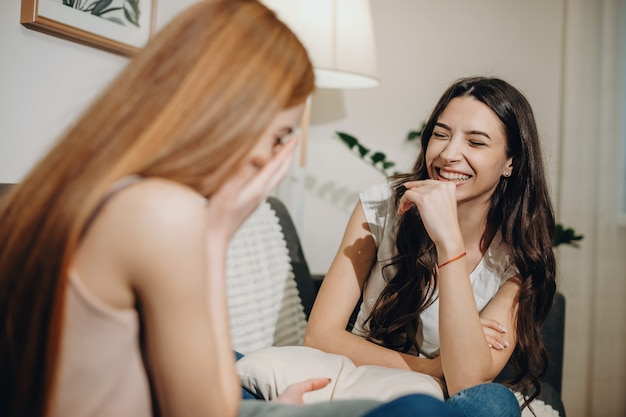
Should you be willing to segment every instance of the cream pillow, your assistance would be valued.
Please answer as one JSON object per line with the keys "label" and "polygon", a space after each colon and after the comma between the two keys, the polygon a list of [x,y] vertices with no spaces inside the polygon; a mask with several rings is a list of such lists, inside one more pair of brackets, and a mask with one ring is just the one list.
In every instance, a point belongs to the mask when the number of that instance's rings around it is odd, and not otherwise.
{"label": "cream pillow", "polygon": [[407,394],[416,393],[428,394],[440,399],[444,398],[440,384],[431,376],[411,371],[372,365],[357,366],[345,356],[326,353],[316,349],[302,346],[289,346],[285,347],[270,347],[247,354],[236,363],[238,372],[242,385],[250,391],[267,400],[272,400],[289,385],[312,377],[331,378],[331,383],[322,389],[304,394],[304,402],[308,404],[332,400],[365,398],[383,401],[387,401]]}

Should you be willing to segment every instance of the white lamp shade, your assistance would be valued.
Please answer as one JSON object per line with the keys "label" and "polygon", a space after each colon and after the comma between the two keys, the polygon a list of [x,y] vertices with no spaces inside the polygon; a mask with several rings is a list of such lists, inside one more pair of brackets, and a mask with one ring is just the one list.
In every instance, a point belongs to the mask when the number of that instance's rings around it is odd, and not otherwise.
{"label": "white lamp shade", "polygon": [[379,84],[377,76],[373,28],[369,0],[262,0],[268,7],[276,12],[279,18],[287,24],[307,48],[315,69],[317,88],[342,88],[346,89],[375,87]]}

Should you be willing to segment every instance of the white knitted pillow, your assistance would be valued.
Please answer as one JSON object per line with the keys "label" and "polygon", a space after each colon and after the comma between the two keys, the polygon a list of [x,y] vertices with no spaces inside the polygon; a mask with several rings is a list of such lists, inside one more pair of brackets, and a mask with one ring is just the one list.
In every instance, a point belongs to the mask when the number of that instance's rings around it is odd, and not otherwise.
{"label": "white knitted pillow", "polygon": [[227,256],[227,292],[233,348],[243,354],[274,345],[301,345],[306,325],[306,319],[292,270],[287,247],[278,218],[267,202],[263,202],[238,230],[230,244]]}

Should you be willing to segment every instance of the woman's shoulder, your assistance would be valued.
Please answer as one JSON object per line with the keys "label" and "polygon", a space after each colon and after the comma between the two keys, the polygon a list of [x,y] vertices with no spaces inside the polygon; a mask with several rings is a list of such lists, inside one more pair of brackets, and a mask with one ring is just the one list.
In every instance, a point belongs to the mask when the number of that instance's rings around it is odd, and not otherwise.
{"label": "woman's shoulder", "polygon": [[192,189],[180,183],[160,178],[146,178],[132,183],[113,195],[107,203],[107,210],[121,217],[126,217],[140,223],[158,220],[165,221],[164,226],[173,221],[178,222],[184,221],[190,214],[202,214],[206,199]]}
{"label": "woman's shoulder", "polygon": [[189,201],[201,202],[205,200],[200,194],[187,185],[171,180],[163,178],[153,177],[144,178],[140,177],[128,177],[134,179],[128,182],[126,178],[119,182],[128,184],[117,194],[123,194],[128,198],[135,198],[147,201],[154,199],[162,201],[163,198],[173,197],[172,202],[182,202]]}
{"label": "woman's shoulder", "polygon": [[95,234],[99,238],[132,252],[145,248],[155,249],[159,244],[175,242],[179,243],[181,239],[198,235],[203,229],[205,199],[196,192],[183,184],[160,178],[146,178],[131,183],[111,194],[99,210],[87,234],[87,238]]}
{"label": "woman's shoulder", "polygon": [[395,203],[393,197],[393,189],[389,183],[386,181],[372,185],[360,194],[360,198],[361,206],[371,232],[379,248],[383,241],[384,236],[386,233],[390,239],[395,233],[396,216]]}
{"label": "woman's shoulder", "polygon": [[125,308],[133,304],[133,296],[128,289],[141,279],[148,277],[153,281],[163,272],[173,269],[182,262],[190,263],[186,257],[193,256],[202,258],[205,236],[204,199],[188,187],[168,180],[148,178],[132,181],[123,181],[116,183],[99,208],[84,235],[75,255],[73,266],[82,283],[100,300],[114,307]]}
{"label": "woman's shoulder", "polygon": [[147,241],[152,238],[159,239],[152,244],[169,239],[180,239],[190,235],[196,235],[205,221],[205,214],[204,209],[206,200],[199,194],[192,189],[180,183],[160,178],[148,178],[134,183],[122,190],[107,203],[106,211],[114,225],[111,226],[124,231],[128,236]]}
{"label": "woman's shoulder", "polygon": [[376,183],[364,189],[360,194],[360,198],[362,202],[377,202],[386,201],[390,199],[392,195],[392,189],[391,185],[387,180],[382,182]]}

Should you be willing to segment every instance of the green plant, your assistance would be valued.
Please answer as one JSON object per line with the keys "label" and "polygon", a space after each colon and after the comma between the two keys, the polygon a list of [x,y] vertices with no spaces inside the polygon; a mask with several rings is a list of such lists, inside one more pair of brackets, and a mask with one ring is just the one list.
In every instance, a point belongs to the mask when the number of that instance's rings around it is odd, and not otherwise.
{"label": "green plant", "polygon": [[339,139],[351,150],[363,160],[367,162],[382,174],[388,177],[390,174],[394,174],[397,172],[390,173],[389,170],[395,166],[394,162],[387,160],[387,156],[383,152],[377,151],[373,151],[359,142],[358,139],[351,135],[344,132],[337,131],[336,133]]}
{"label": "green plant", "polygon": [[556,225],[556,231],[554,239],[553,246],[558,246],[561,244],[565,244],[570,245],[574,247],[578,247],[580,246],[578,242],[583,239],[583,235],[576,234],[573,228],[565,228],[562,224],[558,223]]}
{"label": "green plant", "polygon": [[[368,147],[364,145],[354,136],[344,132],[336,131],[337,138],[352,151],[351,153],[357,156],[362,160],[369,164],[378,171],[385,176],[395,175],[399,172],[389,170],[396,165],[393,161],[388,160],[386,154],[380,151],[373,151]],[[562,245],[569,245],[575,247],[579,247],[579,241],[583,239],[583,235],[577,234],[573,228],[567,228],[557,222],[553,246],[555,247]],[[424,127],[424,125],[418,130],[413,130],[409,131],[406,137],[406,141],[413,141],[420,137]]]}

